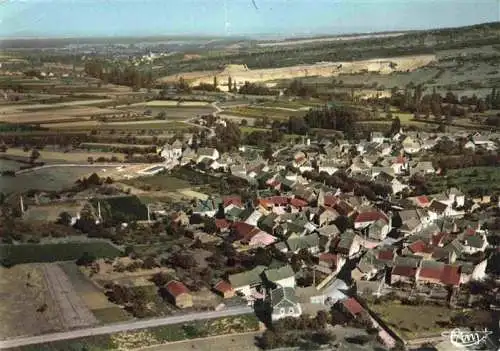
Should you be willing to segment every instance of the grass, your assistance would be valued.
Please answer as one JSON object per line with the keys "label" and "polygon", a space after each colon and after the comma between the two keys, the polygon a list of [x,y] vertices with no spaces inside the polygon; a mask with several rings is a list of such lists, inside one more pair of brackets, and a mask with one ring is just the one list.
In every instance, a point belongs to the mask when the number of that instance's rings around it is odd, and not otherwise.
{"label": "grass", "polygon": [[194,126],[183,123],[179,121],[159,120],[145,120],[141,121],[115,122],[84,121],[81,121],[58,123],[43,124],[42,127],[58,130],[62,129],[83,130],[89,130],[97,128],[103,130],[109,130],[113,129],[118,130],[126,130],[130,131],[137,130],[149,129],[174,130],[183,130],[192,128],[196,128]]}
{"label": "grass", "polygon": [[398,302],[384,302],[382,305],[373,304],[369,307],[375,312],[398,334],[405,339],[412,339],[435,335],[446,329],[439,326],[436,322],[443,321],[449,321],[453,311],[446,307],[427,305],[414,306],[404,305]]}
{"label": "grass", "polygon": [[[123,161],[123,154],[117,153],[95,152],[70,152],[66,153],[57,151],[40,150],[40,156],[39,160],[44,161],[49,160],[53,161],[76,162],[74,163],[83,162],[88,163],[88,157],[91,157],[95,160],[101,157],[110,158],[113,156],[117,157],[118,161]],[[29,158],[32,151],[26,152],[21,149],[8,148],[5,154],[11,156],[19,156]]]}
{"label": "grass", "polygon": [[240,126],[240,128],[241,132],[246,133],[250,133],[256,131],[271,131],[270,129],[264,128],[254,127],[244,126]]}
{"label": "grass", "polygon": [[449,170],[446,176],[434,176],[429,180],[430,189],[432,193],[442,192],[450,187],[455,187],[467,193],[471,192],[473,190],[480,189],[485,192],[490,193],[497,191],[500,191],[500,168],[496,167],[472,167],[460,169]]}
{"label": "grass", "polygon": [[121,256],[122,252],[116,247],[105,241],[97,242],[60,243],[56,244],[4,244],[0,245],[0,264],[8,266],[25,263],[44,262],[69,261],[76,260],[82,256],[83,252],[87,252],[96,257],[112,257]]}
{"label": "grass", "polygon": [[159,190],[174,191],[183,188],[188,188],[192,185],[188,181],[172,176],[164,174],[158,174],[156,175],[148,176],[131,179],[121,181],[125,184],[127,184],[137,188],[144,189],[151,188],[149,189]]}
{"label": "grass", "polygon": [[240,333],[258,330],[259,326],[258,319],[252,314],[239,316],[197,321],[181,324],[176,324],[120,333],[116,333],[108,335],[98,335],[74,339],[21,347],[11,349],[11,351],[45,351],[68,350],[79,350],[86,349],[95,351],[108,350],[128,350],[141,348],[170,342],[228,334]]}
{"label": "grass", "polygon": [[306,111],[290,111],[278,109],[266,109],[255,107],[235,107],[235,108],[224,110],[224,113],[237,116],[246,117],[261,118],[266,117],[272,120],[274,119],[281,120],[287,119],[291,116],[301,116],[305,115]]}
{"label": "grass", "polygon": [[130,320],[131,316],[127,312],[121,308],[117,306],[113,306],[105,308],[97,309],[93,309],[91,310],[95,317],[103,324],[120,322]]}

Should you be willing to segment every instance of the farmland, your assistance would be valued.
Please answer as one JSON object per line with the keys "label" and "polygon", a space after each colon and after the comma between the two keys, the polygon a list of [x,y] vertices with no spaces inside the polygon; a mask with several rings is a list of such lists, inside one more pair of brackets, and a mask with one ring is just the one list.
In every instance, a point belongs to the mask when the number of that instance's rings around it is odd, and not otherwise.
{"label": "farmland", "polygon": [[[373,304],[369,307],[375,312],[398,334],[405,339],[413,339],[422,338],[439,335],[442,331],[449,330],[450,326],[450,319],[461,312],[460,310],[451,310],[447,307],[431,305],[424,305],[416,306],[404,305],[398,302],[385,302],[382,304]],[[475,317],[488,319],[489,313],[484,311],[472,311],[471,319]]]}
{"label": "farmland", "polygon": [[[19,265],[9,268],[0,267],[0,290],[2,297],[0,300],[0,314],[2,317],[2,323],[0,323],[0,339],[17,336],[54,332],[62,329],[63,325],[57,312],[57,304],[52,298],[49,292],[42,267],[36,264],[27,264],[23,265]],[[43,313],[36,310],[47,303],[46,309]]]}
{"label": "farmland", "polygon": [[432,192],[434,193],[441,192],[450,187],[457,187],[463,191],[473,195],[486,194],[500,190],[500,169],[496,167],[471,167],[454,170],[449,170],[446,176],[436,176],[431,178],[429,184]]}
{"label": "farmland", "polygon": [[121,256],[122,252],[117,248],[108,242],[104,241],[96,242],[81,242],[50,244],[0,244],[0,262],[6,266],[10,266],[24,263],[45,262],[65,261],[76,260],[82,256],[83,252],[87,252],[96,257],[112,257]]}
{"label": "farmland", "polygon": [[100,289],[83,274],[73,262],[63,262],[59,264],[66,274],[80,297],[85,303],[97,319],[102,323],[110,323],[123,321],[132,318],[126,312],[118,306],[111,303]]}

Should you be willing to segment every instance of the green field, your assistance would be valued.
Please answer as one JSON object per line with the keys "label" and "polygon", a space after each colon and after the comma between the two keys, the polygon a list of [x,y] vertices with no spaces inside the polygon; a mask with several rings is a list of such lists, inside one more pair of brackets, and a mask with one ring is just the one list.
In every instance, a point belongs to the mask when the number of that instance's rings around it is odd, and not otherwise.
{"label": "green field", "polygon": [[146,329],[107,335],[99,335],[48,343],[37,345],[32,345],[10,349],[10,351],[38,351],[87,350],[97,351],[112,350],[131,350],[164,343],[205,337],[246,332],[257,331],[259,327],[259,323],[254,314],[244,315],[217,319],[205,320],[181,324],[177,324]]}
{"label": "green field", "polygon": [[127,222],[141,220],[146,220],[148,217],[147,212],[148,214],[147,208],[140,200],[137,196],[121,196],[119,197],[114,197],[102,199],[92,199],[91,202],[95,209],[98,207],[98,203],[100,202],[101,206],[102,215],[104,219],[109,218],[121,221]]}
{"label": "green field", "polygon": [[83,252],[87,252],[97,257],[112,257],[121,256],[122,252],[116,247],[105,241],[87,242],[50,244],[4,244],[0,245],[0,264],[7,266],[25,263],[45,262],[68,261],[76,260],[82,256]]}
{"label": "green field", "polygon": [[272,120],[283,120],[287,119],[292,116],[304,116],[307,111],[292,111],[277,109],[269,108],[247,107],[237,107],[230,109],[225,110],[223,112],[231,115],[245,117],[262,118],[266,117]]}
{"label": "green field", "polygon": [[191,186],[189,182],[185,180],[172,176],[164,174],[159,174],[155,175],[136,178],[128,180],[123,180],[122,183],[138,188],[146,190],[146,189],[155,190],[175,191],[182,188],[188,188]]}
{"label": "green field", "polygon": [[449,170],[445,176],[433,176],[429,181],[431,193],[436,193],[444,191],[451,187],[456,187],[466,193],[477,190],[481,190],[486,194],[492,194],[496,192],[500,192],[500,167],[471,167],[461,169]]}

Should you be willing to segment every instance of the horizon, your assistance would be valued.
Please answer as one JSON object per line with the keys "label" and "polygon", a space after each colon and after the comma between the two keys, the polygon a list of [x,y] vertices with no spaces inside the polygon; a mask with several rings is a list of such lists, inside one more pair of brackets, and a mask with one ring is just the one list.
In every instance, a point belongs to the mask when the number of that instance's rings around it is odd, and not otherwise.
{"label": "horizon", "polygon": [[218,37],[223,38],[260,37],[297,37],[407,31],[458,27],[500,21],[500,3],[496,0],[463,0],[458,2],[451,0],[316,0],[313,7],[309,0],[255,0],[255,7],[252,0],[184,0],[172,10],[173,0],[146,0],[142,3],[135,0],[74,0],[69,4],[60,0],[26,0],[0,3],[0,35],[1,39],[74,38],[164,37]]}

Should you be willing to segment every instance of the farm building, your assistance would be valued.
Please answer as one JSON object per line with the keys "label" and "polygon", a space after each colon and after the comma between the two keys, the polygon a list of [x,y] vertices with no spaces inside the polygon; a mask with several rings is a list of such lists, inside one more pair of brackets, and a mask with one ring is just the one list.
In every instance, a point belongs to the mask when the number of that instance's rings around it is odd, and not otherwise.
{"label": "farm building", "polygon": [[230,298],[234,297],[236,292],[235,291],[232,287],[230,283],[224,280],[220,280],[214,285],[213,290],[218,294],[224,298]]}
{"label": "farm building", "polygon": [[181,282],[174,280],[172,280],[165,285],[166,292],[168,293],[168,296],[173,304],[180,308],[188,308],[193,306],[192,296],[188,288]]}

